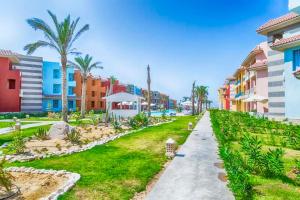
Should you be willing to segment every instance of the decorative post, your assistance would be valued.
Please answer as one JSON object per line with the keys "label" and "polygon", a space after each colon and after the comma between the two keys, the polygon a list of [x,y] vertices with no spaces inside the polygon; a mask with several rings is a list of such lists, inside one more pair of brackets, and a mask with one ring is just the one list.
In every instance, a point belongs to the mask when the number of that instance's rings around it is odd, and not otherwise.
{"label": "decorative post", "polygon": [[174,140],[171,138],[169,138],[166,142],[166,156],[169,157],[174,157],[175,155],[175,144],[176,144]]}
{"label": "decorative post", "polygon": [[151,84],[150,71],[150,67],[148,63],[147,70],[147,78],[148,92],[147,96],[148,106],[148,117],[152,116],[151,115],[151,86],[150,88]]}
{"label": "decorative post", "polygon": [[17,121],[17,117],[13,117],[13,121],[16,122]]}
{"label": "decorative post", "polygon": [[21,124],[19,119],[17,119],[16,122],[15,127],[15,131],[20,131],[21,129]]}
{"label": "decorative post", "polygon": [[30,119],[28,118],[30,117],[28,113],[26,116],[26,119]]}
{"label": "decorative post", "polygon": [[188,130],[192,130],[193,128],[193,124],[194,123],[190,122],[188,124]]}

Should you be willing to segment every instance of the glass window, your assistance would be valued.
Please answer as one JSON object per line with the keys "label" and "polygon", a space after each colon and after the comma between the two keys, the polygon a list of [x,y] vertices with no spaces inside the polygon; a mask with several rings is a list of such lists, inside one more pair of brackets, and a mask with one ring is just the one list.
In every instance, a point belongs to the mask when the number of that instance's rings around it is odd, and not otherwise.
{"label": "glass window", "polygon": [[91,101],[91,107],[94,108],[95,106],[95,102],[93,101]]}
{"label": "glass window", "polygon": [[96,82],[95,80],[92,80],[92,86],[95,86]]}
{"label": "glass window", "polygon": [[92,97],[95,97],[95,91],[92,91],[92,95],[91,93]]}
{"label": "glass window", "polygon": [[9,89],[15,89],[16,87],[16,80],[14,79],[8,79],[8,85]]}
{"label": "glass window", "polygon": [[55,94],[59,94],[60,93],[61,85],[59,84],[53,84],[53,93]]}
{"label": "glass window", "polygon": [[58,108],[58,106],[59,100],[53,100],[53,108]]}
{"label": "glass window", "polygon": [[294,50],[293,53],[293,71],[295,71],[299,66],[300,68],[300,50]]}
{"label": "glass window", "polygon": [[69,73],[69,81],[74,81],[74,73]]}
{"label": "glass window", "polygon": [[74,93],[74,87],[70,86],[68,88],[68,95],[73,95]]}
{"label": "glass window", "polygon": [[56,79],[60,78],[60,70],[58,69],[54,69],[53,72],[53,78]]}
{"label": "glass window", "polygon": [[69,100],[68,103],[68,108],[70,109],[74,107],[74,105],[73,101]]}

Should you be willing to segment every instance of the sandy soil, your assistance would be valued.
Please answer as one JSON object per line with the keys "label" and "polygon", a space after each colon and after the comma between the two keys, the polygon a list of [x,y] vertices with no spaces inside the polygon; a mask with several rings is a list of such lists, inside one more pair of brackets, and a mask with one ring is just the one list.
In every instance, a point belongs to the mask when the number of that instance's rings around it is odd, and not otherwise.
{"label": "sandy soil", "polygon": [[19,172],[11,172],[11,175],[15,178],[13,182],[14,182],[14,184],[20,188],[21,193],[22,194],[18,196],[13,198],[15,200],[36,200],[47,196],[54,192],[65,183],[68,179],[66,176],[62,175],[39,174],[38,174]]}
{"label": "sandy soil", "polygon": [[[26,142],[26,152],[29,152],[33,154],[43,154],[49,152],[57,152],[67,150],[76,149],[79,145],[75,145],[70,142],[66,140],[61,139],[57,139],[41,140],[33,139],[31,140]],[[113,128],[114,127],[104,127],[106,126],[97,127],[90,125],[84,128],[80,127],[76,127],[76,129],[80,131],[81,135],[81,140],[82,144],[86,144],[94,141],[104,139],[111,136],[118,134]],[[123,131],[128,129],[128,127],[123,126]]]}

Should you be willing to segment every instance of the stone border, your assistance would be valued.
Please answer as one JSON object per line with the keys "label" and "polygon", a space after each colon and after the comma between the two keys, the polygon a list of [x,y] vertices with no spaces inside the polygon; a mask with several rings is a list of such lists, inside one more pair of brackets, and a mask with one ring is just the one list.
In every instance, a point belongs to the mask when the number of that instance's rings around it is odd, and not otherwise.
{"label": "stone border", "polygon": [[68,172],[64,170],[56,170],[48,169],[50,170],[42,169],[37,169],[30,167],[11,167],[4,169],[9,172],[20,172],[24,173],[41,174],[61,175],[67,176],[68,179],[65,184],[64,184],[60,187],[57,190],[46,197],[41,198],[41,200],[56,200],[58,197],[66,192],[71,189],[80,178],[80,174]]}
{"label": "stone border", "polygon": [[175,120],[171,120],[166,122],[163,122],[152,125],[135,130],[127,131],[118,134],[104,139],[98,140],[95,141],[85,145],[79,146],[75,149],[60,151],[42,154],[34,155],[18,154],[20,155],[6,155],[5,157],[8,162],[14,162],[16,161],[23,162],[46,158],[54,156],[58,156],[69,155],[75,153],[82,152],[91,149],[96,146],[101,145],[119,138],[129,134],[137,132],[142,130],[148,127],[152,127],[157,126],[164,124],[170,123],[175,121],[176,119]]}

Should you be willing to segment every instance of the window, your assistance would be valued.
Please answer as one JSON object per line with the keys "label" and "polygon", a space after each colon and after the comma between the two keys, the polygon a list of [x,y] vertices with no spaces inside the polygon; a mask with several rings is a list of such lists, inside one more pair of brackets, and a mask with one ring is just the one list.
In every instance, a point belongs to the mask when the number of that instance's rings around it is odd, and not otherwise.
{"label": "window", "polygon": [[92,95],[91,93],[92,97],[95,97],[95,91],[92,91]]}
{"label": "window", "polygon": [[69,81],[74,81],[74,73],[69,73]]}
{"label": "window", "polygon": [[92,86],[95,86],[96,85],[96,81],[94,80],[92,80]]}
{"label": "window", "polygon": [[74,102],[70,100],[68,102],[68,108],[71,109],[74,107]]}
{"label": "window", "polygon": [[59,100],[53,100],[53,108],[58,108]]}
{"label": "window", "polygon": [[102,92],[101,95],[101,97],[105,97],[105,93]]}
{"label": "window", "polygon": [[59,94],[60,92],[61,85],[59,84],[53,84],[53,93],[55,94]]}
{"label": "window", "polygon": [[8,88],[11,89],[15,89],[16,87],[16,80],[14,79],[8,79]]}
{"label": "window", "polygon": [[53,78],[55,79],[59,79],[60,77],[60,70],[58,69],[54,69],[53,72]]}
{"label": "window", "polygon": [[300,50],[294,50],[293,53],[293,71],[296,71],[297,68],[300,67]]}
{"label": "window", "polygon": [[100,101],[100,108],[103,108],[103,103],[104,102]]}
{"label": "window", "polygon": [[70,86],[68,88],[68,95],[73,95],[74,93],[74,87]]}
{"label": "window", "polygon": [[91,101],[91,107],[94,108],[95,106],[95,102],[93,101]]}

